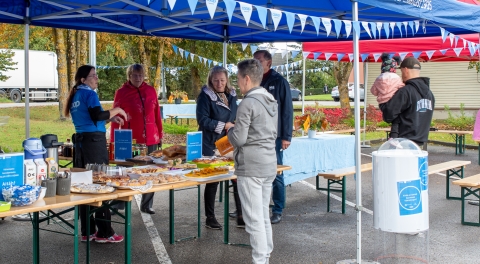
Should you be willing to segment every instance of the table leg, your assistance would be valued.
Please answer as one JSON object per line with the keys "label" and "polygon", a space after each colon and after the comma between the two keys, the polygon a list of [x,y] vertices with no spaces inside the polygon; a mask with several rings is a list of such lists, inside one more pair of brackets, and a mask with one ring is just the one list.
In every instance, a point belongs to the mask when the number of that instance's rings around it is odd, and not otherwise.
{"label": "table leg", "polygon": [[462,187],[461,190],[461,204],[462,202],[461,209],[461,222],[463,226],[465,223],[464,218],[465,220],[464,216],[465,208],[465,187]]}
{"label": "table leg", "polygon": [[[201,236],[201,189],[199,184],[197,187],[197,233],[199,239]],[[220,191],[222,191],[221,188]]]}
{"label": "table leg", "polygon": [[131,237],[132,239],[131,232],[131,201],[126,201],[125,204],[125,219],[124,217],[125,225],[125,263],[127,264],[131,263]]}
{"label": "table leg", "polygon": [[224,186],[225,197],[224,204],[224,244],[229,244],[229,185],[228,180],[226,180]]}
{"label": "table leg", "polygon": [[[90,211],[90,207],[89,205],[85,205],[86,207],[86,233],[87,231],[86,235],[89,236],[90,231],[90,215],[91,215]],[[86,263],[89,264],[90,264],[90,241],[89,237],[88,237],[86,241]]]}
{"label": "table leg", "polygon": [[39,244],[39,212],[34,212],[33,215],[33,259],[33,263],[40,263]]}
{"label": "table leg", "polygon": [[346,200],[346,180],[345,176],[343,176],[341,182],[342,180],[342,214],[345,214]]}
{"label": "table leg", "polygon": [[459,153],[459,141],[458,134],[455,134],[455,148],[456,152],[455,155],[458,155]]}
{"label": "table leg", "polygon": [[[220,186],[219,190],[220,188],[219,198],[219,202],[222,202],[223,198],[222,200],[223,192],[222,193],[223,188],[223,181],[220,182]],[[228,182],[227,185],[228,187]]]}
{"label": "table leg", "polygon": [[175,244],[174,223],[174,190],[172,189],[173,190],[169,190],[169,211],[170,221],[169,225],[170,231],[170,244]]}
{"label": "table leg", "polygon": [[76,205],[74,211],[74,263],[77,264],[78,264],[79,260],[78,261],[79,256],[78,249],[79,245],[78,222],[79,210],[78,205]]}

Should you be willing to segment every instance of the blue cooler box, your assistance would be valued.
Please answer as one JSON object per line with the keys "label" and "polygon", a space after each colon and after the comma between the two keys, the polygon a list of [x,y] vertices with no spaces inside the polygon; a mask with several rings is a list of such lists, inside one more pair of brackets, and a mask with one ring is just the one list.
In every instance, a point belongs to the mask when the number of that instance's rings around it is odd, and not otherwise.
{"label": "blue cooler box", "polygon": [[[0,154],[0,185],[1,189],[15,185],[24,185],[24,153],[9,153],[7,154]],[[0,189],[0,201],[4,200]]]}

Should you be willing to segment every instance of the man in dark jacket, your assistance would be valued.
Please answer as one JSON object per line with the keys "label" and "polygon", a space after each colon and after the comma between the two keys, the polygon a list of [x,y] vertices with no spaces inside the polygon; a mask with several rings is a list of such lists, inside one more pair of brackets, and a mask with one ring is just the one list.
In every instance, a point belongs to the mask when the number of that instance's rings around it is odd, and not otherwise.
{"label": "man in dark jacket", "polygon": [[429,83],[430,79],[426,77],[420,77],[421,66],[419,61],[413,57],[407,57],[400,65],[402,75],[402,79],[406,86],[399,89],[389,101],[387,102],[382,110],[384,121],[391,122],[398,117],[400,121],[399,126],[399,133],[398,137],[402,138],[406,138],[413,141],[421,146],[428,141],[428,137],[430,126],[432,120],[435,101],[434,96],[429,87]]}
{"label": "man in dark jacket", "polygon": [[[272,56],[267,50],[259,50],[254,53],[254,58],[260,61],[263,67],[264,73],[260,86],[264,87],[268,92],[272,94],[277,101],[278,107],[278,127],[276,143],[277,164],[283,165],[283,152],[280,151],[287,149],[291,142],[293,126],[293,107],[289,83],[278,73],[271,68],[272,62]],[[275,224],[281,221],[282,214],[285,203],[285,187],[283,178],[283,174],[278,174],[273,182],[272,197],[274,204],[272,211],[271,223]]]}

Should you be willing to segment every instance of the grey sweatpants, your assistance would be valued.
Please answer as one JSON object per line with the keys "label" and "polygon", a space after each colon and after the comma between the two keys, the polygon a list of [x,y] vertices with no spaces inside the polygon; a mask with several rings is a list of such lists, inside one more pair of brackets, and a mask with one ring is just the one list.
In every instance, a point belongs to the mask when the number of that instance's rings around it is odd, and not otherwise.
{"label": "grey sweatpants", "polygon": [[237,179],[238,190],[241,202],[243,212],[243,216],[246,226],[246,230],[250,235],[250,243],[252,247],[252,253],[253,263],[258,264],[268,264],[270,255],[273,249],[273,244],[272,231],[269,214],[269,205],[272,188],[272,183],[276,176],[276,175],[268,177],[245,177],[239,176]]}

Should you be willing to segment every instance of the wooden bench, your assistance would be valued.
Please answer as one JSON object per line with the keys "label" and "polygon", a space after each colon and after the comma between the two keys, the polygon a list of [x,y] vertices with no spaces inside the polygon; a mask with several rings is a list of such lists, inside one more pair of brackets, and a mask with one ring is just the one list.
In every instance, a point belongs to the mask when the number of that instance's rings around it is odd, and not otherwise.
{"label": "wooden bench", "polygon": [[192,118],[196,118],[196,115],[194,114],[168,114],[167,117],[170,118],[171,124],[173,123],[173,119],[175,119],[176,124],[178,124],[178,118],[187,118],[187,126],[189,123],[189,119]]}
{"label": "wooden bench", "polygon": [[[345,176],[354,175],[355,173],[355,166],[344,168],[326,172],[319,173],[316,177],[316,189],[327,191],[327,211],[330,211],[330,192],[342,192],[342,214],[345,214],[346,194],[346,185]],[[433,165],[429,165],[428,170],[429,175],[444,171],[446,172],[446,199],[460,200],[462,197],[450,197],[450,181],[454,175],[463,178],[465,166],[472,163],[469,161],[453,160]],[[372,163],[361,164],[360,172],[372,171]],[[320,176],[327,179],[327,188],[320,188],[319,179]]]}
{"label": "wooden bench", "polygon": [[[319,173],[316,177],[316,190],[322,190],[327,191],[327,211],[330,212],[330,192],[342,192],[342,214],[345,214],[346,194],[346,185],[345,176],[351,175],[355,175],[355,166],[351,166],[353,167],[344,168],[326,172]],[[372,163],[368,163],[366,164],[362,164],[360,169],[362,173],[363,172],[372,170]],[[319,185],[319,177],[321,176],[327,179],[327,188],[321,188]],[[341,187],[336,186],[333,188],[330,187],[333,185],[338,185]]]}
{"label": "wooden bench", "polygon": [[[449,134],[453,136],[455,136],[455,155],[464,154],[465,152],[465,136],[471,134],[473,134],[473,131],[468,131],[448,130],[432,130],[431,133],[440,133]],[[389,138],[390,128],[377,128],[376,131],[382,131],[386,132],[386,136],[387,140]],[[480,146],[479,148],[479,166],[480,164]],[[426,150],[426,142],[424,146],[424,150]]]}
{"label": "wooden bench", "polygon": [[450,180],[451,180],[453,176],[457,176],[463,179],[464,173],[464,167],[467,165],[471,164],[471,161],[455,160],[451,160],[453,161],[449,161],[433,165],[429,165],[428,170],[429,175],[440,172],[445,171],[446,173],[446,199],[459,200],[462,198],[460,197],[454,197],[450,196]]}
{"label": "wooden bench", "polygon": [[480,174],[479,174],[468,177],[459,180],[453,181],[453,184],[461,187],[461,199],[462,203],[461,210],[461,223],[464,225],[476,226],[480,226],[480,205],[479,208],[479,218],[478,222],[469,222],[465,221],[465,201],[468,196],[473,196],[475,200],[480,200]]}

